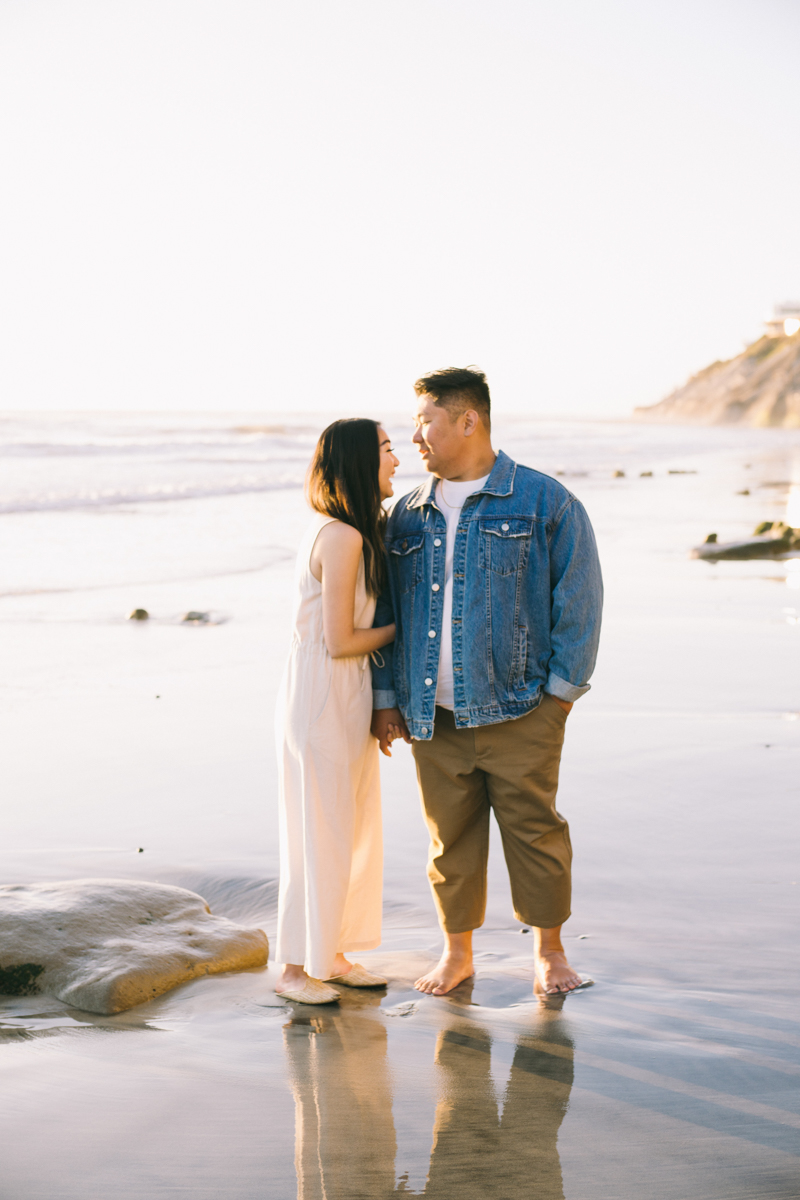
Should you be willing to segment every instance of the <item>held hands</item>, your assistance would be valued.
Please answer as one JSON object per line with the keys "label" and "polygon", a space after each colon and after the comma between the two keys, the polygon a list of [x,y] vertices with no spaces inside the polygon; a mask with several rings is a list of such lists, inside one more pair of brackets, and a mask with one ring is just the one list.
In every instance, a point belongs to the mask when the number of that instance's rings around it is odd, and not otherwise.
{"label": "held hands", "polygon": [[378,740],[381,752],[391,758],[391,746],[393,741],[400,738],[410,744],[411,738],[408,729],[400,711],[397,707],[387,709],[374,709],[373,714],[371,728],[372,735]]}

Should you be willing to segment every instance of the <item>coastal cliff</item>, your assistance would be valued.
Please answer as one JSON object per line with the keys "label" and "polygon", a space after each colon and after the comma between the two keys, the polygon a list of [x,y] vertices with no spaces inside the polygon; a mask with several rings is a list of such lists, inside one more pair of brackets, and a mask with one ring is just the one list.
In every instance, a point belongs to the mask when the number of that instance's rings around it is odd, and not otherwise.
{"label": "coastal cliff", "polygon": [[712,363],[656,405],[634,409],[634,417],[651,421],[710,425],[735,424],[752,427],[800,428],[800,332],[789,336],[763,336],[734,359]]}

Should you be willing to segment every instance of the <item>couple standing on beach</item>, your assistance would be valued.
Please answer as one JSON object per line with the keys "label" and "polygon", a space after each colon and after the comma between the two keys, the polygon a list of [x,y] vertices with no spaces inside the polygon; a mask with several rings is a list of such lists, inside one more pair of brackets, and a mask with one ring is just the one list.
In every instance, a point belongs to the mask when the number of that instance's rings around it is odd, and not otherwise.
{"label": "couple standing on beach", "polygon": [[490,809],[500,826],[516,918],[534,929],[534,987],[539,994],[567,992],[587,982],[567,963],[559,932],[570,913],[571,849],[567,823],[555,807],[564,725],[573,703],[588,690],[599,638],[602,584],[594,536],[584,508],[560,483],[492,449],[489,387],[478,369],[449,368],[417,380],[414,442],[431,479],[384,511],[398,462],[386,432],[374,420],[337,420],[322,433],[310,468],[307,495],[316,515],[300,548],[296,576],[299,594],[277,725],[280,778],[281,872],[276,959],[285,965],[277,990],[285,999],[316,1004],[336,1001],[339,986],[378,987],[388,982],[344,956],[379,946],[381,933],[382,848],[378,748],[388,755],[397,737],[411,742],[430,841],[428,873],[445,941],[442,959],[414,985],[422,992],[442,996],[473,974],[472,933],[484,920]]}

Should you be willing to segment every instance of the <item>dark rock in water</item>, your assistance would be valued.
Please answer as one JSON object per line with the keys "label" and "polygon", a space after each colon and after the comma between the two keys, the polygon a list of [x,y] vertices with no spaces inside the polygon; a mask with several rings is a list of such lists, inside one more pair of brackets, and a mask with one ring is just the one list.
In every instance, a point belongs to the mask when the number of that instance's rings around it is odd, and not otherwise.
{"label": "dark rock in water", "polygon": [[736,493],[737,495],[748,496],[751,494],[750,489],[746,488],[741,490]]}
{"label": "dark rock in water", "polygon": [[5,968],[0,967],[0,994],[4,995],[27,996],[37,994],[39,990],[37,979],[45,969],[43,965],[32,963],[23,963],[18,965]]}
{"label": "dark rock in water", "polygon": [[687,475],[699,473],[695,470],[681,469],[671,469],[666,472],[670,475]]}
{"label": "dark rock in water", "polygon": [[649,477],[653,477],[653,473],[652,469],[647,471],[640,471],[640,478]]}
{"label": "dark rock in water", "polygon": [[140,608],[134,608],[128,615],[128,620],[139,621],[145,621],[149,619],[149,613],[146,609]]}
{"label": "dark rock in water", "polygon": [[789,548],[795,548],[795,546],[800,540],[800,529],[794,528],[783,521],[775,521],[771,522],[763,522],[758,525],[754,531],[754,536],[761,534],[770,533],[773,538],[777,540],[786,540],[794,544]]}
{"label": "dark rock in water", "polygon": [[774,539],[763,537],[749,539],[740,542],[722,543],[706,543],[691,550],[690,557],[710,561],[759,559],[775,557],[784,551],[786,547],[777,547]]}
{"label": "dark rock in water", "polygon": [[782,522],[762,522],[756,529],[752,537],[738,542],[718,543],[716,534],[709,535],[704,544],[690,551],[690,557],[707,561],[765,559],[770,558],[778,558],[800,549],[800,529],[795,529]]}
{"label": "dark rock in water", "polygon": [[183,615],[181,619],[182,623],[187,623],[202,624],[210,622],[210,613],[198,611],[190,610]]}
{"label": "dark rock in water", "polygon": [[612,478],[624,478],[626,473],[622,470],[617,469],[613,473]]}

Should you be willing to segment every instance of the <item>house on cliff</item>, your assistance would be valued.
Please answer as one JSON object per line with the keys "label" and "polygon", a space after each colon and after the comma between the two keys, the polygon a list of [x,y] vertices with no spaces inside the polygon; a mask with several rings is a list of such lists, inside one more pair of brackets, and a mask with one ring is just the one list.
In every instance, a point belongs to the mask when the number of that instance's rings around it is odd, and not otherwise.
{"label": "house on cliff", "polygon": [[767,318],[764,323],[766,337],[792,336],[800,330],[800,301],[789,302],[776,305],[772,316]]}

